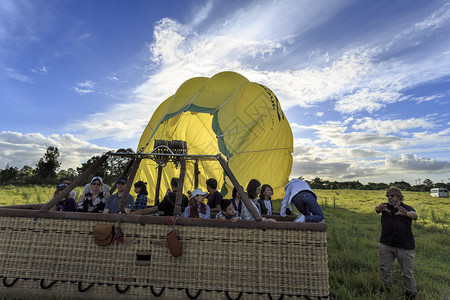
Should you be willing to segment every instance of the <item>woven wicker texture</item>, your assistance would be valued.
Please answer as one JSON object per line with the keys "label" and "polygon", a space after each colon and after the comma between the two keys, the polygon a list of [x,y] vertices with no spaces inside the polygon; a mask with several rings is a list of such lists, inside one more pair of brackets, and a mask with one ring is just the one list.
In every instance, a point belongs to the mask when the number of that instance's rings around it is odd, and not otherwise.
{"label": "woven wicker texture", "polygon": [[92,232],[94,224],[105,223],[86,220],[53,219],[18,217],[0,217],[0,262],[3,284],[0,291],[17,288],[34,289],[45,289],[88,298],[97,295],[119,295],[154,296],[162,292],[162,297],[177,298],[193,298],[199,293],[197,299],[239,299],[279,299],[281,295],[302,298],[328,298],[329,294],[326,242],[326,232],[297,230],[208,227],[176,225],[176,231],[183,248],[183,254],[177,258],[172,257],[165,242],[165,234],[173,229],[171,225],[121,223],[125,242],[104,247],[94,245]]}

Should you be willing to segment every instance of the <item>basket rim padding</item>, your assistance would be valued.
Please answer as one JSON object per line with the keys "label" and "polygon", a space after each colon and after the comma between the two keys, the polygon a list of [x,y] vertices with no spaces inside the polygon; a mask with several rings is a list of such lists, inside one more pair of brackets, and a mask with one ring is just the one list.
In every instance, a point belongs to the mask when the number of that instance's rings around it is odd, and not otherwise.
{"label": "basket rim padding", "polygon": [[[167,216],[161,216],[138,215],[118,214],[107,214],[76,212],[42,211],[34,209],[25,209],[21,207],[16,208],[8,207],[0,207],[0,217],[20,217],[41,218],[60,219],[83,220],[115,222],[119,221],[131,223],[146,224],[167,224]],[[231,228],[267,229],[276,229],[323,232],[327,232],[327,224],[323,222],[321,223],[300,223],[289,221],[279,221],[275,223],[264,221],[252,221],[240,220],[235,223],[214,219],[202,219],[184,218],[180,217],[176,222],[177,226],[203,226],[208,227]],[[174,217],[170,217],[171,222]]]}

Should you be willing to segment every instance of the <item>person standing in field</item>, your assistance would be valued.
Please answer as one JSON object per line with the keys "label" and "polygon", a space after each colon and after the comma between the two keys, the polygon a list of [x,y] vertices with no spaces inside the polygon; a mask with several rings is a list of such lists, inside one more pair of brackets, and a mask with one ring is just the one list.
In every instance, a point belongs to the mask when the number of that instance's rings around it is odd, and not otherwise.
{"label": "person standing in field", "polygon": [[403,203],[404,198],[400,189],[394,187],[389,189],[386,194],[388,202],[377,205],[375,209],[377,213],[382,213],[381,218],[381,223],[382,229],[378,247],[378,251],[381,280],[383,284],[382,290],[389,292],[393,282],[392,269],[395,258],[397,258],[403,274],[403,285],[405,292],[406,299],[414,299],[417,292],[416,282],[413,273],[415,243],[411,228],[412,220],[416,220],[418,216],[413,207],[407,205]]}
{"label": "person standing in field", "polygon": [[285,187],[285,195],[282,202],[280,212],[281,216],[285,217],[288,206],[292,212],[292,202],[302,215],[294,221],[299,222],[320,222],[324,221],[324,216],[322,211],[317,201],[317,196],[311,189],[308,183],[302,180],[298,179],[292,179]]}

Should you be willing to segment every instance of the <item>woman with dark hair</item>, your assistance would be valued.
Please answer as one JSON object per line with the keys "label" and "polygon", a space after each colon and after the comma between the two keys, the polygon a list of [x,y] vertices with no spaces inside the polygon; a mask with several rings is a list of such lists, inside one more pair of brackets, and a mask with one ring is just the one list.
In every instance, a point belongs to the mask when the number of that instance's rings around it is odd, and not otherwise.
{"label": "woman with dark hair", "polygon": [[147,196],[148,194],[146,186],[147,182],[139,181],[134,184],[134,190],[137,195],[136,198],[133,208],[138,210],[147,208]]}
{"label": "woman with dark hair", "polygon": [[189,205],[185,208],[183,216],[186,218],[198,218],[209,219],[210,217],[210,209],[208,205],[205,205],[204,200],[207,193],[202,191],[201,189],[195,189],[192,193],[189,200]]}
{"label": "woman with dark hair", "polygon": [[240,214],[241,212],[242,206],[242,202],[241,197],[236,188],[234,187],[232,191],[232,199],[230,199],[232,204],[233,204],[235,210]]}
{"label": "woman with dark hair", "polygon": [[[250,180],[247,186],[247,192],[249,199],[251,203],[260,214],[261,214],[261,209],[259,204],[257,201],[258,194],[260,194],[261,190],[261,185],[259,181],[255,179],[251,179],[253,180]],[[246,220],[255,220],[253,216],[248,208],[244,203],[242,207],[241,213],[240,215],[241,219]],[[262,218],[263,221],[277,222],[276,221],[275,219],[268,219]]]}
{"label": "woman with dark hair", "polygon": [[261,191],[259,195],[258,204],[260,205],[261,209],[261,214],[272,215],[272,206],[271,197],[273,194],[273,189],[269,184],[265,184],[261,186]]}

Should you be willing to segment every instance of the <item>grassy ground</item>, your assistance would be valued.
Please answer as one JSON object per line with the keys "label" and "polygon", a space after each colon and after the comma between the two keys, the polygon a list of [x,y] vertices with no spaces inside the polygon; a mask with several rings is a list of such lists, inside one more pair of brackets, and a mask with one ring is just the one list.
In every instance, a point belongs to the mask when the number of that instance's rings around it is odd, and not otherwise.
{"label": "grassy ground", "polygon": [[[396,262],[394,266],[394,285],[390,294],[382,295],[376,292],[380,286],[377,259],[377,246],[380,233],[380,215],[374,212],[374,206],[382,202],[386,202],[385,191],[333,190],[316,190],[320,204],[323,209],[328,227],[327,237],[328,243],[329,274],[332,299],[403,299],[401,272]],[[449,226],[450,202],[449,198],[431,198],[428,193],[405,192],[405,203],[415,208],[419,216],[418,220],[413,222],[413,232],[416,238],[415,263],[414,271],[419,292],[416,299],[450,299],[450,241]],[[26,187],[5,186],[0,188],[0,205],[13,205],[37,203],[44,203],[51,199],[55,187],[30,186]],[[78,198],[82,191],[82,186],[75,189]],[[274,201],[274,208],[279,209],[281,201]]]}
{"label": "grassy ground", "polygon": [[[333,190],[316,190],[320,204],[323,209],[328,227],[327,233],[330,286],[333,299],[403,299],[404,295],[402,284],[401,271],[397,262],[394,266],[394,285],[390,293],[386,295],[382,295],[376,292],[380,286],[377,253],[377,246],[381,228],[380,221],[381,216],[374,211],[375,205],[386,201],[385,191]],[[428,193],[404,192],[405,203],[414,207],[419,216],[418,220],[413,222],[413,232],[416,242],[414,275],[416,279],[418,290],[417,299],[450,299],[450,267],[449,198],[431,198]]]}
{"label": "grassy ground", "polygon": [[[0,206],[13,205],[34,204],[43,203],[47,203],[53,196],[56,187],[50,186],[41,186],[37,185],[23,186],[18,186],[8,185],[0,187]],[[82,193],[84,187],[75,187],[76,199],[74,200],[78,200],[78,198]]]}

